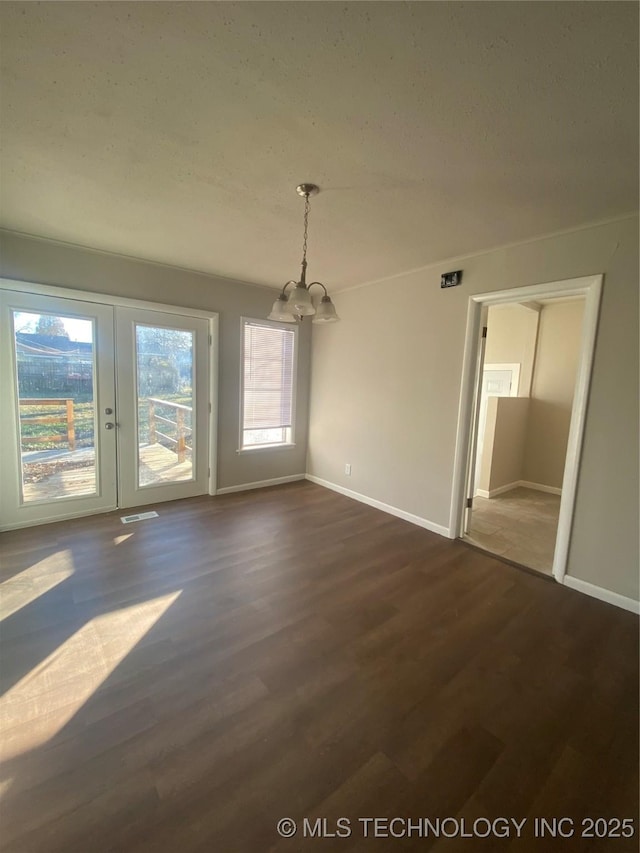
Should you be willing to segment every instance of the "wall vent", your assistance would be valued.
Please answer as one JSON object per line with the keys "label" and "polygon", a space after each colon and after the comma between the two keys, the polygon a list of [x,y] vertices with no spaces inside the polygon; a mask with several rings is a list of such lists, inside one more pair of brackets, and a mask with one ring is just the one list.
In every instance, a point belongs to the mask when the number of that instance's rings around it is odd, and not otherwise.
{"label": "wall vent", "polygon": [[145,512],[121,517],[121,523],[126,524],[156,517],[158,517],[158,513],[154,511]]}

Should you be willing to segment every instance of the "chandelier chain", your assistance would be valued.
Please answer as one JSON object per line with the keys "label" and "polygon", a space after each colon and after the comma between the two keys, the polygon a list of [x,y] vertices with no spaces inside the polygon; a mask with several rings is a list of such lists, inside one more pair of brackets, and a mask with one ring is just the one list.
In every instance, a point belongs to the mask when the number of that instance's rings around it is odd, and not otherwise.
{"label": "chandelier chain", "polygon": [[308,228],[309,210],[310,206],[309,201],[309,194],[306,192],[305,197],[304,224],[303,254],[302,260],[303,266],[306,262],[307,249],[308,233]]}

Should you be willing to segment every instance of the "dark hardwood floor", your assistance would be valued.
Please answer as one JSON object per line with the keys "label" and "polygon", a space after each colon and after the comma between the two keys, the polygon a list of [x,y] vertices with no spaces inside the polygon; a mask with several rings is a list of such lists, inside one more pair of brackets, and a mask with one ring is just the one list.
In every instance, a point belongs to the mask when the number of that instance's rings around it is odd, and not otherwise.
{"label": "dark hardwood floor", "polygon": [[[4,618],[2,625],[2,849],[14,853],[296,853],[300,851],[541,851],[637,851],[638,842],[638,617],[304,481],[271,489],[159,505],[159,518],[125,526],[114,513],[8,533],[0,537]],[[583,838],[583,818],[605,818],[597,832],[616,833],[616,819],[633,818],[634,838]],[[572,818],[573,837],[535,837],[535,818]],[[316,831],[335,832],[337,818],[350,819],[350,837],[304,837],[304,819],[320,818]],[[299,822],[296,836],[281,839],[275,824],[287,816]],[[518,839],[514,826],[497,823],[485,839],[486,819],[526,819]],[[413,830],[405,822],[362,824],[357,818],[411,818]]]}

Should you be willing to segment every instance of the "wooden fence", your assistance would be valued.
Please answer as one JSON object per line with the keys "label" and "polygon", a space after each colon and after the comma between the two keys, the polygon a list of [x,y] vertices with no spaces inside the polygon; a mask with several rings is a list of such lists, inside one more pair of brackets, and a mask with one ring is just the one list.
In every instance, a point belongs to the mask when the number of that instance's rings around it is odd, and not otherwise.
{"label": "wooden fence", "polygon": [[[178,456],[178,462],[184,462],[189,449],[187,441],[192,432],[192,428],[187,422],[187,416],[191,417],[192,407],[158,398],[147,397],[149,424],[149,444],[156,444],[160,438],[167,442]],[[70,451],[76,451],[76,435],[74,417],[74,400],[70,398],[20,398],[19,403],[21,408],[31,407],[49,409],[48,413],[43,415],[30,413],[20,414],[21,426],[40,424],[62,425],[65,431],[34,435],[28,435],[23,432],[22,443],[27,444],[44,442],[53,443],[67,442]],[[172,409],[175,420],[158,413],[157,408]],[[173,435],[167,434],[166,427],[171,428]]]}
{"label": "wooden fence", "polygon": [[19,403],[20,407],[30,407],[57,408],[59,411],[45,415],[20,414],[21,425],[40,424],[65,424],[65,434],[55,433],[41,435],[31,435],[23,437],[23,443],[51,442],[55,443],[62,442],[66,440],[70,451],[76,451],[76,440],[74,418],[74,400],[66,398],[20,398]]}
{"label": "wooden fence", "polygon": [[[192,428],[185,423],[185,416],[192,413],[192,407],[153,397],[147,398],[149,419],[149,444],[154,444],[158,442],[158,436],[169,442],[177,454],[179,463],[184,462],[186,457],[187,448],[187,436],[191,434]],[[155,407],[165,407],[173,409],[175,413],[175,420],[159,415]],[[171,436],[161,431],[158,427],[158,423],[169,426],[174,428],[175,435]]]}

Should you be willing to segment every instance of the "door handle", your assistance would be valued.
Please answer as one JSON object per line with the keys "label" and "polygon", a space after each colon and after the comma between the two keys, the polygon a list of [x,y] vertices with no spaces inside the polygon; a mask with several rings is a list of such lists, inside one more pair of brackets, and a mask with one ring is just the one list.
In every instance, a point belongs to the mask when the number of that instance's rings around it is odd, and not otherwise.
{"label": "door handle", "polygon": [[114,429],[115,425],[115,424],[111,422],[107,422],[106,424],[105,422],[105,429],[110,430]]}

